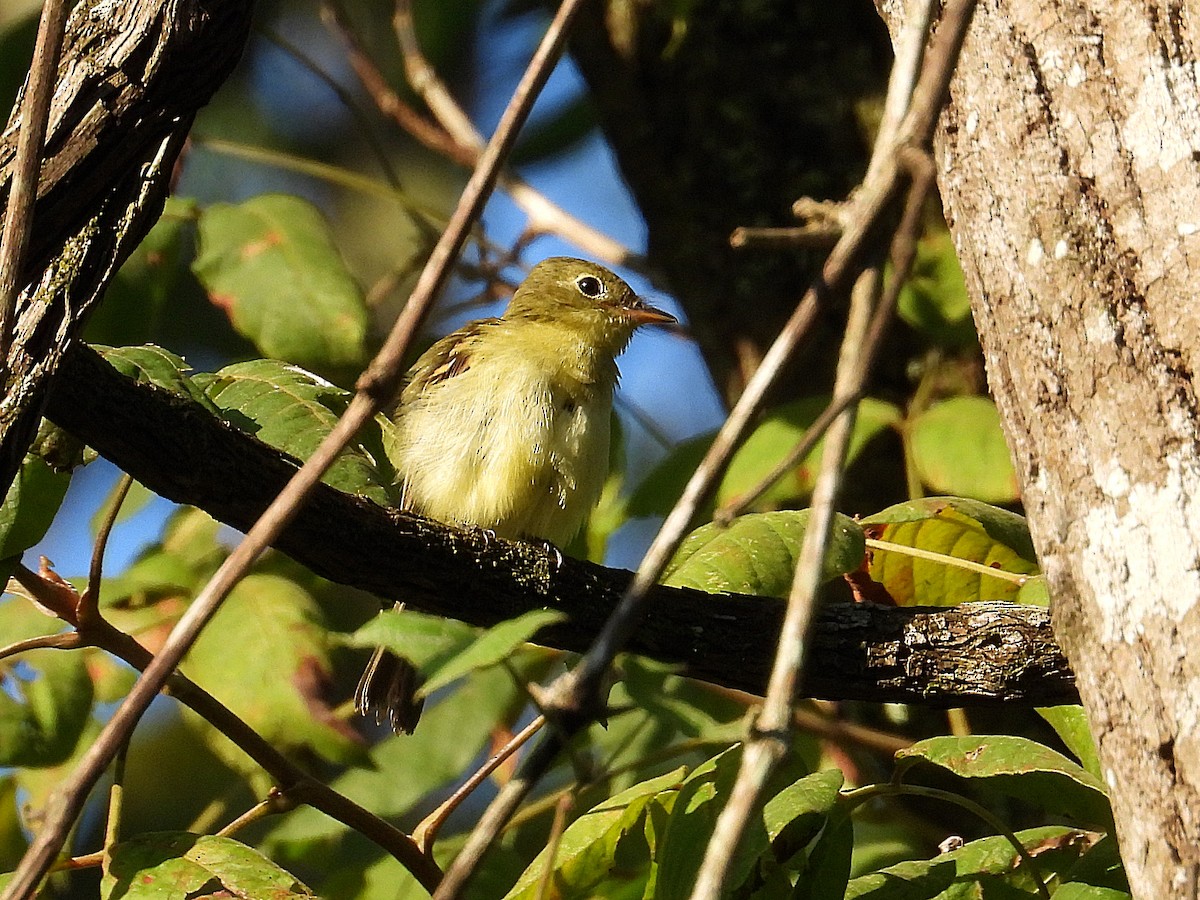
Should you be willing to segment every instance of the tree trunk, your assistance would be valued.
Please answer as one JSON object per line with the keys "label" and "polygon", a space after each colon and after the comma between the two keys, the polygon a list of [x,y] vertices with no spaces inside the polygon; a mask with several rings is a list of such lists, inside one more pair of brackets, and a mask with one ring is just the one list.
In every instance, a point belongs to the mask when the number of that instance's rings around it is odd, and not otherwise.
{"label": "tree trunk", "polygon": [[[1130,884],[1138,898],[1196,897],[1200,880],[1200,415],[1193,380],[1200,353],[1200,307],[1193,297],[1200,274],[1200,87],[1196,81],[1200,30],[1196,9],[1179,2],[993,2],[979,5],[939,131],[935,157],[946,211],[970,289],[992,388],[1005,422],[1036,544],[1051,585],[1056,633],[1073,666],[1100,750]],[[880,7],[894,32],[903,14],[902,3],[891,0]]]}

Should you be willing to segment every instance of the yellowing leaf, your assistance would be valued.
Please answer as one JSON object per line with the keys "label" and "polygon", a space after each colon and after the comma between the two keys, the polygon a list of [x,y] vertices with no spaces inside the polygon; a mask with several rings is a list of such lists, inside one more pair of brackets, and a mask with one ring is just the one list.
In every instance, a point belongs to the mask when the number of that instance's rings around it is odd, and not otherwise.
{"label": "yellowing leaf", "polygon": [[928,498],[899,504],[861,521],[867,537],[944,556],[941,560],[919,558],[899,550],[870,549],[868,575],[885,589],[898,605],[950,606],[965,602],[987,600],[1015,600],[1021,585],[1017,580],[996,577],[954,565],[954,560],[966,560],[998,571],[1028,576],[1038,573],[1033,547],[1021,516],[982,503],[958,498]]}

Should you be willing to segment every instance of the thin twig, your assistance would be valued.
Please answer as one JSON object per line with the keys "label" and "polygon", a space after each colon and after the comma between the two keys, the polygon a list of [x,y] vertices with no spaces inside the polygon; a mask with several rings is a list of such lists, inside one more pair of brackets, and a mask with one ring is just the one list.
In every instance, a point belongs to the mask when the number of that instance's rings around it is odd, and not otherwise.
{"label": "thin twig", "polygon": [[425,853],[430,853],[439,831],[449,817],[471,793],[487,780],[495,770],[507,760],[543,727],[546,721],[544,716],[538,715],[527,726],[514,736],[450,796],[434,810],[425,817],[413,832],[413,838]]}
{"label": "thin twig", "polygon": [[91,602],[96,603],[100,595],[103,569],[103,561],[108,541],[121,508],[133,483],[133,479],[130,475],[122,473],[108,509],[98,531],[94,544],[85,596],[92,598]]}
{"label": "thin twig", "polygon": [[808,456],[835,420],[847,406],[860,400],[861,394],[832,399],[804,434],[802,438],[770,472],[748,491],[731,498],[714,513],[714,522],[727,526],[732,520],[746,511],[781,478],[791,471],[800,461]]}
{"label": "thin twig", "polygon": [[[583,0],[565,0],[512,97],[439,242],[435,246],[411,296],[381,350],[358,381],[356,394],[338,423],[270,505],[198,595],[166,639],[162,647],[81,760],[71,777],[48,805],[44,823],[12,877],[6,897],[22,897],[33,892],[61,848],[88,795],[123,742],[232,588],[293,519],[299,506],[359,430],[396,392],[401,378],[404,355],[424,317],[449,277],[451,266],[493,188],[501,165],[512,149],[519,130],[565,45],[566,29]],[[335,793],[336,800],[350,803]]]}
{"label": "thin twig", "polygon": [[422,217],[431,225],[442,227],[447,223],[441,213],[419,202],[401,189],[384,183],[375,178],[324,162],[268,148],[249,145],[223,139],[200,136],[192,136],[192,146],[215,153],[299,173],[368,195],[399,202],[406,212]]}
{"label": "thin twig", "polygon": [[459,145],[444,129],[415,109],[394,91],[374,61],[363,47],[340,0],[324,0],[321,4],[321,16],[327,27],[342,40],[349,60],[359,81],[370,97],[380,113],[396,122],[403,130],[429,148],[464,166],[471,167],[477,154]]}
{"label": "thin twig", "polygon": [[868,538],[865,545],[870,549],[875,549],[930,561],[944,566],[957,568],[1006,581],[1020,586],[1028,582],[1032,575],[1010,572],[970,560],[874,538]]}
{"label": "thin twig", "polygon": [[[393,22],[409,82],[424,101],[448,138],[428,145],[464,165],[474,164],[483,145],[482,138],[465,112],[453,97],[421,50],[413,24],[411,0],[397,0]],[[533,234],[556,233],[599,261],[612,265],[645,269],[645,260],[611,237],[564,210],[515,173],[502,171],[497,183],[528,216],[528,230]],[[365,87],[387,85],[377,70],[363,82]],[[355,70],[362,76],[362,68],[372,64],[364,53],[355,63]],[[381,108],[394,95],[387,87],[387,93],[381,95]],[[426,128],[411,133],[419,139],[428,132]],[[409,117],[395,119],[403,128]]]}
{"label": "thin twig", "polygon": [[290,811],[297,805],[294,799],[285,791],[273,788],[265,799],[259,802],[227,824],[216,832],[217,836],[228,837],[250,824],[263,819]]}
{"label": "thin twig", "polygon": [[18,641],[0,648],[0,660],[32,650],[41,649],[76,649],[84,645],[75,632],[62,632],[60,633],[37,636]]}
{"label": "thin twig", "polygon": [[835,244],[841,233],[840,227],[832,223],[783,227],[763,227],[741,226],[734,229],[729,238],[729,245],[735,249],[772,250],[787,249],[812,248],[826,251]]}
{"label": "thin twig", "polygon": [[854,722],[849,722],[803,708],[799,707],[792,711],[793,724],[798,729],[840,744],[849,743],[891,755],[912,746],[914,742],[907,738]]}
{"label": "thin twig", "polygon": [[554,864],[567,823],[567,818],[578,800],[574,791],[568,791],[561,796],[555,806],[555,813],[545,850],[545,863],[539,879],[535,897],[539,900],[543,900],[552,896],[551,890],[553,881]]}
{"label": "thin twig", "polygon": [[124,784],[126,761],[130,743],[126,741],[121,747],[114,762],[113,782],[109,794],[108,813],[105,828],[103,853],[105,858],[111,858],[113,848],[119,843],[122,818],[124,807]]}
{"label": "thin twig", "polygon": [[9,203],[0,242],[0,371],[6,380],[8,371],[7,360],[12,341],[17,297],[22,287],[21,280],[25,253],[31,232],[40,174],[42,153],[68,9],[71,4],[66,0],[45,0],[21,112],[21,123],[9,193]]}
{"label": "thin twig", "polygon": [[[387,153],[372,128],[366,112],[347,89],[322,68],[320,64],[300,47],[273,30],[264,28],[260,31],[264,37],[282,50],[301,66],[324,84],[355,119],[359,134],[363,137],[389,184],[399,193],[403,193],[402,183]],[[413,217],[414,224],[422,228],[429,227],[422,219]]]}

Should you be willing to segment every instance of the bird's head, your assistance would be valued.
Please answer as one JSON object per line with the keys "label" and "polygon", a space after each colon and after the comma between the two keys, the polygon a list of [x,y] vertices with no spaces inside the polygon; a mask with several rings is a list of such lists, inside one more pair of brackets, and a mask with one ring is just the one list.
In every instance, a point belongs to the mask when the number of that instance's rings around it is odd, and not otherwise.
{"label": "bird's head", "polygon": [[565,257],[551,257],[536,265],[517,290],[505,314],[505,318],[537,320],[553,323],[576,331],[598,345],[611,349],[614,355],[623,349],[636,328],[645,325],[675,323],[675,317],[644,302],[625,281],[608,269],[590,261]]}

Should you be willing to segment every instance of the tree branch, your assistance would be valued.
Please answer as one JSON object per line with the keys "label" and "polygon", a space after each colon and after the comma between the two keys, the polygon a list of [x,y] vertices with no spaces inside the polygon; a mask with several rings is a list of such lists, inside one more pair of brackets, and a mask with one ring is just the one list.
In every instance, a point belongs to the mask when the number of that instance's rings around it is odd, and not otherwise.
{"label": "tree branch", "polygon": [[[41,412],[47,382],[55,371],[67,340],[78,331],[113,274],[157,219],[169,186],[172,170],[196,110],[207,102],[241,55],[253,5],[242,0],[140,0],[86,1],[79,4],[68,19],[46,130],[29,241],[19,272],[11,273],[18,291],[11,350],[0,363],[5,375],[0,413],[0,491],[7,488],[27,448]],[[12,203],[18,139],[28,123],[15,111],[0,137],[0,210]]]}
{"label": "tree branch", "polygon": [[[379,506],[320,485],[275,546],[325,578],[372,592],[386,600],[404,598],[410,607],[486,627],[535,608],[561,608],[571,618],[543,634],[546,644],[573,651],[585,650],[633,577],[630,573],[568,558],[557,571],[540,547],[492,539]],[[1003,703],[1049,705],[1076,702],[1072,676],[1052,638],[1046,610],[988,602],[949,609],[895,609],[869,605],[829,604],[817,615],[811,661],[800,692],[808,696],[945,706]],[[48,415],[151,489],[173,501],[198,506],[232,527],[247,529],[296,469],[295,461],[215,417],[186,398],[121,375],[88,347],[77,346],[67,355],[49,400]],[[630,646],[632,651],[682,665],[688,675],[738,689],[763,694],[770,660],[761,648],[775,645],[784,606],[779,599],[705,593],[660,586],[652,590],[649,615]]]}

